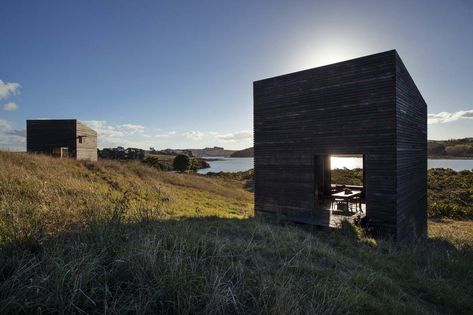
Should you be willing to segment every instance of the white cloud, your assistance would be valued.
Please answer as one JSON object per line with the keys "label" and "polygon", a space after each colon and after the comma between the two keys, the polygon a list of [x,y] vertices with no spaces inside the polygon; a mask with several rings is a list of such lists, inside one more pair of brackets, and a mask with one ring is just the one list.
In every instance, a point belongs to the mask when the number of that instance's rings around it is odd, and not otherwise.
{"label": "white cloud", "polygon": [[26,129],[14,129],[16,130],[12,130],[8,132],[9,135],[13,135],[21,137],[26,138]]}
{"label": "white cloud", "polygon": [[7,120],[0,119],[0,148],[5,149],[19,151],[25,151],[26,135],[26,129],[19,130],[13,129],[13,123]]}
{"label": "white cloud", "polygon": [[120,137],[125,135],[125,133],[121,131],[117,130],[118,129],[114,126],[110,125],[105,121],[92,120],[83,122],[89,127],[93,129],[97,132],[99,136],[108,137]]}
{"label": "white cloud", "polygon": [[171,131],[167,133],[170,135],[174,135],[178,132],[174,131]]}
{"label": "white cloud", "polygon": [[145,129],[145,127],[141,125],[133,124],[124,124],[116,126],[120,129],[125,130],[129,132],[136,133],[136,132],[143,133]]}
{"label": "white cloud", "polygon": [[170,135],[168,134],[156,134],[155,137],[158,138],[164,138],[166,139],[170,137]]}
{"label": "white cloud", "polygon": [[238,132],[234,133],[220,134],[216,134],[215,137],[222,142],[236,142],[251,141],[253,138],[253,133],[250,131],[245,130]]}
{"label": "white cloud", "polygon": [[111,124],[106,121],[96,120],[92,120],[88,121],[83,121],[86,125],[98,132],[98,145],[100,148],[109,147],[115,147],[119,146],[128,147],[142,148],[157,147],[170,137],[171,132],[165,132],[154,135],[152,134],[153,128],[146,128],[145,126],[134,124]]}
{"label": "white cloud", "polygon": [[12,128],[12,124],[11,122],[6,120],[0,119],[0,132],[6,132],[11,130]]}
{"label": "white cloud", "polygon": [[188,139],[195,140],[195,141],[202,140],[205,134],[199,131],[189,131],[184,133],[184,136],[188,138]]}
{"label": "white cloud", "polygon": [[0,99],[2,99],[6,98],[10,95],[15,95],[19,93],[19,90],[21,86],[17,83],[10,83],[0,80]]}
{"label": "white cloud", "polygon": [[442,112],[435,114],[428,114],[428,124],[440,124],[447,123],[462,119],[473,119],[473,110],[467,110],[465,111],[461,110],[463,111],[451,112],[453,113],[447,112]]}
{"label": "white cloud", "polygon": [[16,111],[18,108],[17,104],[13,102],[9,102],[9,103],[4,104],[3,109],[6,111]]}

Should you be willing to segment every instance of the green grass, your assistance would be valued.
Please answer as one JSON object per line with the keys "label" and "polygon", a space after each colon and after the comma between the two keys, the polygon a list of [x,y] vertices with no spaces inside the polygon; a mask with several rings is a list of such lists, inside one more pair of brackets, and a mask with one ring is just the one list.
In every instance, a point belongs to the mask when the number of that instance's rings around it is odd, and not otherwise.
{"label": "green grass", "polygon": [[[428,177],[427,181],[428,187],[428,214],[430,218],[437,219],[441,218],[460,219],[473,219],[473,170],[466,170],[457,172],[450,169],[429,169],[427,173]],[[348,184],[355,185],[362,185],[362,180],[363,174],[361,169],[350,170],[345,168],[332,170],[332,183]]]}
{"label": "green grass", "polygon": [[209,177],[192,174],[163,173],[138,163],[103,162],[87,163],[0,152],[0,237],[0,314],[21,313],[113,313],[244,314],[433,314],[438,313],[469,314],[473,313],[473,221],[430,221],[428,239],[407,247],[387,239],[371,239],[355,226],[345,224],[341,230],[322,230],[289,224],[285,225],[252,218],[253,195],[243,188],[245,181],[223,177]]}
{"label": "green grass", "polygon": [[358,168],[353,170],[351,169],[344,168],[342,169],[335,169],[331,171],[331,183],[350,185],[363,185],[363,169]]}
{"label": "green grass", "polygon": [[435,218],[446,217],[460,219],[473,219],[473,170],[456,172],[450,169],[430,169],[428,173],[428,192],[429,216]]}
{"label": "green grass", "polygon": [[[145,158],[142,162],[147,165],[155,168],[162,171],[170,171],[174,170],[173,162],[176,156],[175,155],[153,154],[147,154]],[[196,157],[190,157],[190,171],[197,171],[198,169],[209,168],[210,166],[204,159]]]}

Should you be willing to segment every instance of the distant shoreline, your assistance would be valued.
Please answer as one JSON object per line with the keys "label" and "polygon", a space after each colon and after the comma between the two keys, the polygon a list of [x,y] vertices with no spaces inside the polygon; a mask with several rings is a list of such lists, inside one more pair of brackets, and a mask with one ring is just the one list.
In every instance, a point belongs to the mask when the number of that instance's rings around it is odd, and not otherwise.
{"label": "distant shoreline", "polygon": [[439,160],[473,160],[473,156],[469,157],[451,156],[444,155],[446,156],[441,155],[443,156],[428,156],[428,159]]}

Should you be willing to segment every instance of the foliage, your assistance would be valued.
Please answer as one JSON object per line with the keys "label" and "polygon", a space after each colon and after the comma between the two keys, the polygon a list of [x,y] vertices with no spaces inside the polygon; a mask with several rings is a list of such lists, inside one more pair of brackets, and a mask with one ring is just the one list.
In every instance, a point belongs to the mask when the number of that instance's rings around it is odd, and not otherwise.
{"label": "foliage", "polygon": [[[432,218],[473,219],[473,171],[466,171],[456,172],[450,169],[428,169],[428,215]],[[362,185],[362,169],[356,169],[352,170],[346,169],[336,169],[332,171],[332,182],[345,184]]]}
{"label": "foliage", "polygon": [[[176,156],[172,155],[162,154],[148,154],[143,161],[144,163],[157,169],[163,171],[170,171],[174,170],[174,161]],[[189,166],[188,170],[197,171],[196,170],[210,167],[210,165],[204,160],[200,158],[194,157],[189,157]]]}
{"label": "foliage", "polygon": [[346,168],[342,168],[344,169],[335,169],[331,171],[331,179],[332,183],[342,184],[349,185],[363,185],[363,169],[359,168],[351,170]]}
{"label": "foliage", "polygon": [[430,169],[428,172],[428,204],[429,216],[435,218],[444,217],[460,219],[473,219],[473,170],[456,172],[450,169]]}
{"label": "foliage", "polygon": [[98,157],[102,159],[123,160],[143,160],[145,156],[145,151],[141,149],[135,148],[128,148],[126,149],[120,146],[119,147],[113,148],[105,148],[101,150],[98,149]]}
{"label": "foliage", "polygon": [[211,166],[205,160],[198,158],[192,158],[194,157],[190,158],[190,170],[195,171],[199,170],[197,169],[203,169],[208,168]]}
{"label": "foliage", "polygon": [[207,176],[214,177],[230,179],[242,181],[243,180],[253,180],[254,174],[254,169],[251,169],[247,171],[231,172],[210,172],[206,173]]}
{"label": "foliage", "polygon": [[168,155],[161,155],[149,154],[151,155],[147,155],[143,161],[146,165],[150,166],[162,171],[172,171],[173,169],[173,165],[174,157],[176,156]]}
{"label": "foliage", "polygon": [[191,161],[189,157],[186,155],[181,154],[179,155],[178,155],[174,158],[173,165],[174,170],[181,172],[184,172],[190,169],[191,165]]}

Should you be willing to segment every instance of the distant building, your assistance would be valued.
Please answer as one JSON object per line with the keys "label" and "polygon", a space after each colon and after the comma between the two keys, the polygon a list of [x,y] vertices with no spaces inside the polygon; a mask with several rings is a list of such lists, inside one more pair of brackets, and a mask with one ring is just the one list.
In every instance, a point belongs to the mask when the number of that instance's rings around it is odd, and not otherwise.
{"label": "distant building", "polygon": [[80,160],[86,160],[97,161],[97,132],[75,119],[68,119],[66,120],[27,120],[27,152],[39,153],[46,154],[58,157],[68,157]]}

